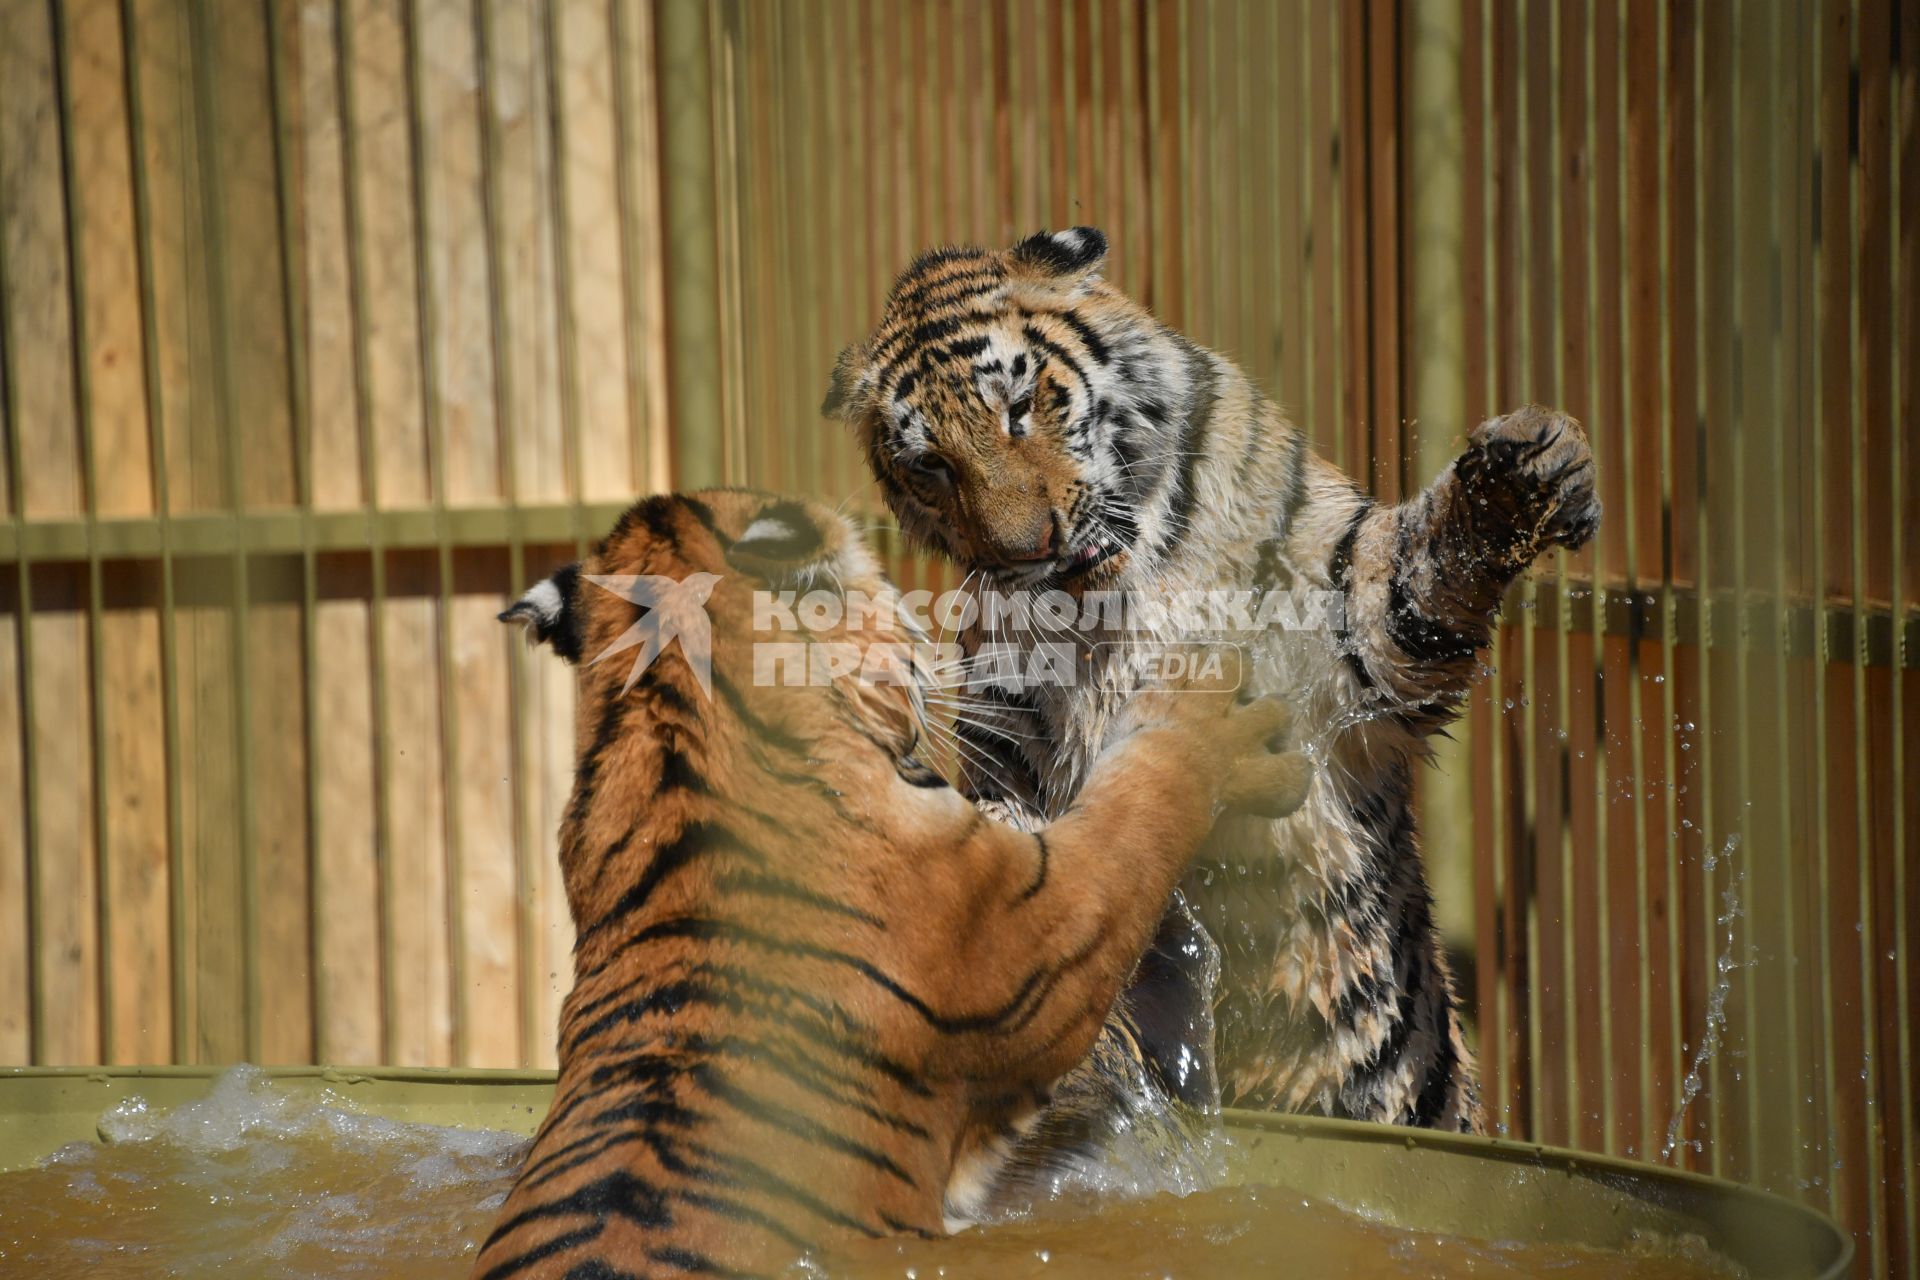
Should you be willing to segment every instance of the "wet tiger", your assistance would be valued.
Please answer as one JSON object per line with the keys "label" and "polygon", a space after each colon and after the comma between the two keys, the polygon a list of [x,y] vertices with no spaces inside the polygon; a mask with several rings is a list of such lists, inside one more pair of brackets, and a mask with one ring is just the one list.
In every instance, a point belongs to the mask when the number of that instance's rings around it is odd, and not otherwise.
{"label": "wet tiger", "polygon": [[506,612],[578,667],[577,775],[560,834],[560,862],[577,936],[574,985],[562,1008],[557,1093],[473,1272],[486,1279],[766,1273],[836,1234],[938,1233],[957,1209],[952,1189],[973,1187],[1047,1099],[1057,1077],[1086,1055],[1119,988],[1152,934],[1166,895],[1223,804],[1283,813],[1305,795],[1304,758],[1275,750],[1288,716],[1273,699],[1227,709],[1220,694],[1157,695],[1093,766],[1076,806],[1033,834],[989,820],[918,759],[922,724],[911,662],[897,660],[911,620],[891,629],[851,613],[803,640],[873,653],[889,644],[896,659],[859,669],[903,678],[803,680],[761,663],[755,635],[773,645],[797,638],[756,631],[756,591],[801,586],[886,598],[887,583],[850,526],[824,507],[737,490],[649,498],[632,507],[584,561],[555,572]]}
{"label": "wet tiger", "polygon": [[[1178,334],[1101,278],[1104,236],[1086,227],[1034,236],[1006,250],[944,249],[923,255],[894,283],[876,330],[840,355],[824,411],[850,425],[890,507],[912,539],[968,569],[973,589],[1062,589],[1074,597],[1220,587],[1333,594],[1344,627],[1261,634],[1255,645],[1255,685],[1295,699],[1317,768],[1307,804],[1286,820],[1222,822],[1183,882],[1184,894],[1224,953],[1217,1036],[1221,1090],[1227,1103],[1448,1129],[1480,1128],[1476,1076],[1434,919],[1411,807],[1414,766],[1464,697],[1504,588],[1543,550],[1585,543],[1599,521],[1592,462],[1582,428],[1568,417],[1532,406],[1479,426],[1462,454],[1424,491],[1400,505],[1383,505],[1310,449],[1304,436],[1234,363]],[[999,690],[962,720],[964,784],[970,795],[1041,822],[1072,805],[1135,688],[1110,643],[1085,648],[1078,682]],[[1145,1050],[1161,1058],[1193,1047],[1160,1042]]]}

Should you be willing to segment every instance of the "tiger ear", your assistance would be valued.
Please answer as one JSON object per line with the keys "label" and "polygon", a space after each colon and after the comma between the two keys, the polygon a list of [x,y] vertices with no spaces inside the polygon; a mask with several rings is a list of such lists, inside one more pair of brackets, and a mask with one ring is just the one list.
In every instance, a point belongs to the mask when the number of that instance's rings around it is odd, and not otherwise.
{"label": "tiger ear", "polygon": [[1034,234],[1012,247],[1010,255],[1014,262],[1060,278],[1093,275],[1104,260],[1108,246],[1106,236],[1094,227],[1078,226],[1066,230]]}
{"label": "tiger ear", "polygon": [[840,351],[830,378],[830,384],[821,407],[823,417],[843,419],[849,418],[862,378],[865,354],[858,345],[849,345]]}
{"label": "tiger ear", "polygon": [[497,617],[501,622],[519,622],[526,626],[530,644],[548,643],[560,657],[570,663],[579,663],[582,649],[582,620],[576,606],[581,566],[576,562],[565,565],[536,584]]}

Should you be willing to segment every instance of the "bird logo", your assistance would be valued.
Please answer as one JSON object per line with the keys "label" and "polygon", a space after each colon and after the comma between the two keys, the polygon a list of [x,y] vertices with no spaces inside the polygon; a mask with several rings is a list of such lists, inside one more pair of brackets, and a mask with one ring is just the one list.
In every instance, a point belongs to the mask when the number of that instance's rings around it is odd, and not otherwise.
{"label": "bird logo", "polygon": [[668,645],[678,640],[683,656],[705,694],[711,699],[711,621],[704,607],[720,577],[714,574],[694,573],[682,580],[656,575],[585,575],[589,582],[638,606],[641,612],[634,622],[588,664],[593,665],[637,646],[639,650],[622,690],[624,695]]}

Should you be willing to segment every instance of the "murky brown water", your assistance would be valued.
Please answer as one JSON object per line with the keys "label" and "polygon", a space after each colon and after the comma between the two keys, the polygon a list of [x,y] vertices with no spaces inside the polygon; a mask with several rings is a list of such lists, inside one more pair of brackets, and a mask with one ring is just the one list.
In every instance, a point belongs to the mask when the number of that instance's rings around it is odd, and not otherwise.
{"label": "murky brown water", "polygon": [[[78,1144],[32,1169],[0,1175],[0,1276],[58,1280],[159,1280],[164,1277],[263,1276],[342,1280],[459,1280],[511,1181],[524,1140],[513,1134],[394,1123],[288,1097],[273,1090],[258,1073],[229,1073],[209,1098],[159,1116],[131,1103],[102,1117],[103,1144]],[[1557,1280],[1714,1280],[1739,1274],[1687,1242],[1651,1241],[1630,1255],[1531,1244],[1478,1242],[1388,1228],[1272,1188],[1221,1188],[1177,1199],[1164,1195],[1064,1216],[972,1231],[938,1242],[877,1242],[840,1257],[797,1265],[793,1275],[832,1280],[1041,1277],[1051,1280],[1224,1280],[1235,1276],[1337,1278],[1553,1277]]]}

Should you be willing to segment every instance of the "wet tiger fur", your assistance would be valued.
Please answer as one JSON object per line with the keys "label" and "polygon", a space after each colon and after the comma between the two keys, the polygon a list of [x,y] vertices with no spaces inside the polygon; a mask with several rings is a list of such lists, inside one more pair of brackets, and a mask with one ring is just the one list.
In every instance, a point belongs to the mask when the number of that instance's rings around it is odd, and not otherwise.
{"label": "wet tiger fur", "polygon": [[[574,985],[562,1008],[556,1096],[473,1272],[486,1279],[766,1274],[836,1234],[938,1233],[955,1209],[949,1189],[974,1184],[1047,1099],[1055,1080],[1082,1058],[1154,929],[1167,893],[1224,804],[1282,813],[1305,795],[1305,759],[1274,751],[1288,715],[1273,699],[1229,709],[1219,693],[1145,698],[1136,725],[1096,761],[1073,809],[1031,835],[988,819],[915,757],[922,723],[912,683],[841,680],[796,686],[757,679],[753,592],[790,586],[852,589],[880,599],[887,583],[849,525],[824,507],[737,490],[649,498],[630,509],[586,559],[540,583],[502,617],[522,620],[578,668],[577,775],[559,838],[562,872],[577,935]],[[632,574],[672,580],[704,597],[712,637],[708,671],[687,659],[688,632],[630,645],[648,611],[593,580],[632,583]],[[904,633],[843,622],[812,641],[899,647]]]}
{"label": "wet tiger fur", "polygon": [[[1457,1130],[1481,1127],[1476,1078],[1434,919],[1411,807],[1414,766],[1465,695],[1503,590],[1543,550],[1586,542],[1600,517],[1583,429],[1568,417],[1533,406],[1484,424],[1432,486],[1406,502],[1385,506],[1310,449],[1303,434],[1232,362],[1176,333],[1100,277],[1105,237],[1085,227],[1031,237],[1007,250],[943,249],[923,255],[895,282],[875,331],[840,355],[824,411],[849,423],[890,507],[912,539],[967,568],[972,589],[1057,588],[1075,595],[1215,588],[1318,589],[1344,604],[1345,630],[1269,632],[1256,643],[1254,686],[1295,699],[1317,768],[1307,805],[1284,821],[1223,821],[1183,882],[1184,895],[1224,952],[1217,1039],[1222,1094],[1228,1103]],[[1076,684],[1001,691],[963,722],[965,789],[1013,814],[1039,822],[1070,807],[1134,689],[1108,649],[1087,652]],[[1158,1044],[1146,1051],[1164,1056],[1193,1046]]]}

